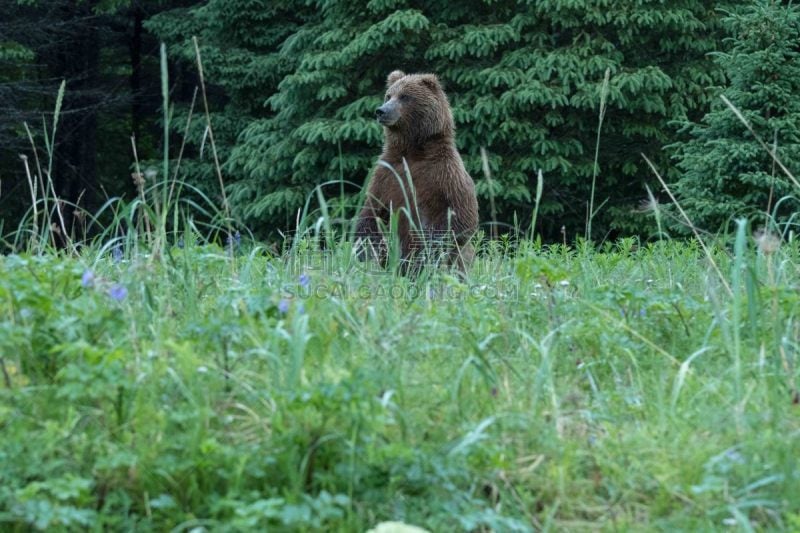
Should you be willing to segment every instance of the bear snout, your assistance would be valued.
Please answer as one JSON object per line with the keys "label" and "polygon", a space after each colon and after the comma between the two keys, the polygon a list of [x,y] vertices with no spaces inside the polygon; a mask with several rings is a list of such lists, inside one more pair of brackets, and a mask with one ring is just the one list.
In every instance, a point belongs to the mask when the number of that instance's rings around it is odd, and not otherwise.
{"label": "bear snout", "polygon": [[388,102],[376,110],[376,118],[379,123],[385,126],[393,126],[399,118],[399,114],[395,105],[392,105],[392,102]]}

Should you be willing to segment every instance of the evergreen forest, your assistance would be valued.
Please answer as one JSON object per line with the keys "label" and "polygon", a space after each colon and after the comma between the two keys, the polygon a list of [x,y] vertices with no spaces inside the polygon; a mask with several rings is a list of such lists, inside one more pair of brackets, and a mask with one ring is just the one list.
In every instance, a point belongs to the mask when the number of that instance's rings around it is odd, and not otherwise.
{"label": "evergreen forest", "polygon": [[[6,236],[32,215],[28,173],[35,176],[34,158],[46,163],[48,178],[40,180],[64,205],[64,231],[77,235],[86,229],[85,220],[113,198],[136,199],[138,175],[146,178],[145,188],[174,175],[190,186],[193,192],[218,206],[226,202],[234,225],[265,241],[294,230],[301,210],[321,194],[341,217],[353,217],[380,150],[383,131],[373,118],[389,71],[434,72],[442,80],[454,110],[459,148],[477,187],[483,228],[493,236],[522,228],[553,242],[690,234],[691,225],[711,233],[731,231],[733,218],[761,213],[775,221],[786,220],[796,208],[791,181],[759,143],[761,138],[790,169],[798,160],[800,66],[798,62],[798,11],[790,2],[610,0],[463,1],[457,2],[302,0],[209,0],[205,2],[145,0],[7,0],[0,26],[0,222]],[[679,215],[646,159],[652,162],[688,213],[691,224]],[[654,202],[664,206],[658,225],[651,212]],[[541,172],[541,196],[535,194]]]}

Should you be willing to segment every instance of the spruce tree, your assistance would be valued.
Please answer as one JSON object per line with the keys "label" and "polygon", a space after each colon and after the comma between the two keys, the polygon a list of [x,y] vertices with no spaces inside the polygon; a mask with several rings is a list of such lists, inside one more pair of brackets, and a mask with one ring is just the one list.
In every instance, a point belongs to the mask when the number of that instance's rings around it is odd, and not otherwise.
{"label": "spruce tree", "polygon": [[[797,43],[800,36],[800,10],[795,6],[768,0],[761,0],[753,5],[726,17],[724,23],[730,35],[726,42],[728,50],[715,56],[715,62],[725,70],[728,81],[721,93],[741,112],[757,134],[770,146],[777,146],[777,157],[789,168],[796,172],[800,165],[800,59]],[[781,198],[797,194],[791,183],[734,112],[720,99],[714,103],[709,113],[699,123],[689,123],[684,127],[692,137],[687,142],[675,145],[677,164],[682,174],[675,187],[681,204],[695,225],[711,231],[719,230],[735,217],[769,213],[778,205],[777,220],[784,220],[797,210],[798,204],[794,199],[778,202]]]}
{"label": "spruce tree", "polygon": [[[314,9],[305,3],[288,0],[211,0],[207,2],[190,4],[160,13],[145,21],[145,27],[167,43],[169,60],[174,67],[170,69],[170,99],[176,104],[172,125],[176,136],[187,134],[188,147],[181,162],[181,177],[222,206],[221,197],[206,125],[202,100],[198,93],[188,131],[184,132],[194,92],[200,84],[197,72],[197,54],[193,39],[197,38],[207,86],[210,116],[219,157],[222,162],[228,161],[240,133],[252,122],[271,114],[265,101],[278,90],[278,83],[296,67],[301,57],[277,53],[301,29]],[[224,172],[225,183],[233,184],[240,178],[236,173]],[[250,220],[256,230],[264,222],[275,223],[268,220]]]}

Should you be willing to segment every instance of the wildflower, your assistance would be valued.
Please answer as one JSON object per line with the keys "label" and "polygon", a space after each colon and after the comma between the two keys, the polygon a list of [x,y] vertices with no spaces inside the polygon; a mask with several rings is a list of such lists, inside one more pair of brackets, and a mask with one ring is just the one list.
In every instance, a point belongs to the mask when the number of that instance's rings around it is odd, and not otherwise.
{"label": "wildflower", "polygon": [[83,274],[81,278],[81,283],[84,288],[92,287],[94,284],[95,276],[92,271],[87,269]]}
{"label": "wildflower", "polygon": [[304,273],[299,276],[299,283],[301,287],[306,288],[309,286],[310,282],[310,277],[306,274]]}
{"label": "wildflower", "polygon": [[745,460],[742,454],[736,450],[731,448],[724,452],[726,458],[733,463],[742,464],[746,461]]}
{"label": "wildflower", "polygon": [[205,366],[199,366],[196,370],[200,373],[206,373],[208,372],[208,368]]}
{"label": "wildflower", "polygon": [[111,298],[119,302],[123,301],[127,297],[128,291],[126,287],[120,284],[115,284],[109,289],[108,293]]}
{"label": "wildflower", "polygon": [[239,231],[236,231],[233,235],[229,234],[226,241],[228,246],[233,247],[239,247],[241,243],[241,235]]}
{"label": "wildflower", "polygon": [[136,172],[130,174],[133,182],[137,189],[142,189],[145,184],[145,179],[143,174]]}
{"label": "wildflower", "polygon": [[568,287],[570,284],[571,283],[567,280],[563,280],[559,282],[559,285],[563,287]]}
{"label": "wildflower", "polygon": [[774,254],[781,246],[781,241],[779,237],[768,231],[760,229],[754,233],[754,238],[760,251],[766,255]]}
{"label": "wildflower", "polygon": [[278,309],[280,313],[284,314],[288,312],[290,305],[289,300],[285,299],[281,299],[278,305]]}

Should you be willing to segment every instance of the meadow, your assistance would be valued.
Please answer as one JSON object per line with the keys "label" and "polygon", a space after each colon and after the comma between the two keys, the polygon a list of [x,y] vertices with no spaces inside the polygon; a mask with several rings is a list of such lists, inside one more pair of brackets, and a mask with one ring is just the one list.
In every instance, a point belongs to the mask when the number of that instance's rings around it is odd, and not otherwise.
{"label": "meadow", "polygon": [[640,242],[629,238],[597,248],[585,243],[545,246],[525,238],[485,241],[465,281],[439,270],[409,280],[356,261],[347,238],[321,250],[312,231],[276,252],[239,237],[220,247],[189,231],[153,252],[133,239],[76,249],[75,254],[30,252],[0,257],[0,527],[5,530],[270,531],[366,531],[383,521],[398,521],[436,531],[674,530],[800,530],[800,398],[798,394],[798,330],[800,245],[795,238],[754,240],[742,220],[736,234],[705,251],[697,240]]}
{"label": "meadow", "polygon": [[[545,244],[534,233],[476,237],[477,260],[464,278],[433,268],[412,279],[357,260],[349,233],[335,229],[346,213],[324,203],[322,186],[344,186],[345,178],[315,186],[294,233],[276,246],[265,245],[234,225],[201,76],[204,144],[207,134],[222,202],[217,208],[180,168],[186,140],[170,150],[171,113],[165,47],[161,45],[164,151],[160,174],[135,162],[136,199],[111,198],[94,214],[57,197],[52,180],[56,129],[66,84],[61,85],[51,123],[44,122],[42,150],[25,124],[33,152],[24,163],[32,205],[16,230],[0,227],[0,295],[0,529],[7,531],[368,531],[389,520],[435,532],[800,530],[800,285],[800,250],[794,217],[774,217],[760,233],[761,220],[735,220],[730,234],[668,239],[654,195],[650,195],[659,232],[651,239]],[[603,201],[594,206],[604,100],[602,96],[586,235]],[[757,135],[763,150],[799,190],[800,183]],[[770,215],[790,201],[769,189]],[[543,187],[540,172],[531,225],[535,229]],[[754,134],[743,114],[725,99],[735,116]],[[380,532],[413,532],[398,525]]]}

